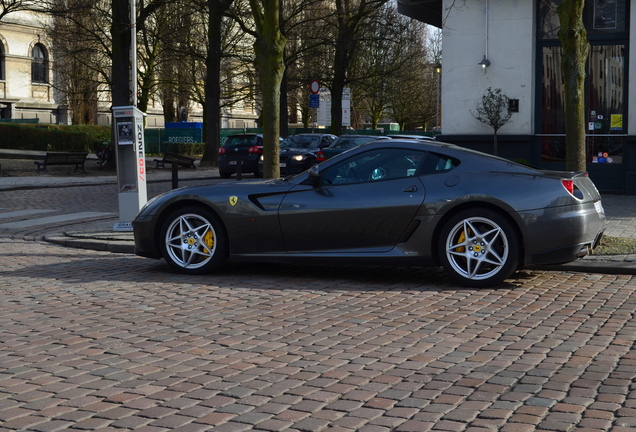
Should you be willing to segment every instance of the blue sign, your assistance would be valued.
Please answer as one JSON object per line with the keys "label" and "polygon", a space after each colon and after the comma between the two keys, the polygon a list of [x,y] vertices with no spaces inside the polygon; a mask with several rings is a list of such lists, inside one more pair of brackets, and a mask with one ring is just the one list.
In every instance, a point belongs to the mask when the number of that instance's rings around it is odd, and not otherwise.
{"label": "blue sign", "polygon": [[309,95],[309,107],[312,108],[319,108],[320,102],[320,98],[319,94],[313,94]]}

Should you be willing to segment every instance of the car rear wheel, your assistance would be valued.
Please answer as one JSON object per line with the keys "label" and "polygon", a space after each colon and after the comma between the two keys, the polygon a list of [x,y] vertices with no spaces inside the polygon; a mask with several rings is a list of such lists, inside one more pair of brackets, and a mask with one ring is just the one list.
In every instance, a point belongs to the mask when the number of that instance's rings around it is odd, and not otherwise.
{"label": "car rear wheel", "polygon": [[515,230],[508,220],[496,212],[486,209],[469,209],[461,212],[454,216],[447,222],[442,231],[438,247],[438,251],[443,267],[454,280],[463,285],[474,287],[489,287],[498,285],[511,275],[518,268],[519,260],[519,240]]}
{"label": "car rear wheel", "polygon": [[230,172],[226,172],[220,171],[219,173],[221,178],[226,179],[231,177],[232,173]]}
{"label": "car rear wheel", "polygon": [[208,210],[194,206],[189,206],[172,212],[164,223],[161,232],[161,247],[162,255],[169,265],[184,273],[193,274],[202,274],[211,272],[219,268],[227,256],[228,249],[224,230],[216,217]]}

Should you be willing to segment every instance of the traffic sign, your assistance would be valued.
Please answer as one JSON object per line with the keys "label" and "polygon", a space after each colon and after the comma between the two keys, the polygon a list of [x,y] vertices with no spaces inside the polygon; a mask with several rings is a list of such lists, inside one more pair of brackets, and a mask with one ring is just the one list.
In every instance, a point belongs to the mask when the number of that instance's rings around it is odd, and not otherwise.
{"label": "traffic sign", "polygon": [[320,104],[320,95],[316,94],[311,94],[309,97],[309,107],[312,108],[319,108]]}
{"label": "traffic sign", "polygon": [[317,95],[320,91],[320,84],[318,80],[315,79],[310,82],[310,90],[313,95]]}

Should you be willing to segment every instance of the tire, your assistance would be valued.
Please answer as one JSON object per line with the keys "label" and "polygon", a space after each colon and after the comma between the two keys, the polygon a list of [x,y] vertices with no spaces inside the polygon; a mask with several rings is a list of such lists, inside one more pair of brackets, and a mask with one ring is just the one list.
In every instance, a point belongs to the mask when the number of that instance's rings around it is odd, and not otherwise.
{"label": "tire", "polygon": [[226,259],[228,254],[227,237],[221,224],[213,213],[203,208],[194,206],[189,206],[177,210],[170,214],[162,226],[160,244],[162,256],[170,266],[183,273],[190,274],[203,274],[212,272],[218,269]]}
{"label": "tire", "polygon": [[226,179],[230,178],[232,174],[231,172],[224,172],[220,171],[219,173],[221,178]]}
{"label": "tire", "polygon": [[500,284],[517,270],[519,263],[519,239],[515,230],[509,221],[497,212],[486,209],[469,209],[460,212],[452,217],[442,229],[438,245],[438,255],[444,268],[451,278],[461,285],[478,288],[492,287]]}

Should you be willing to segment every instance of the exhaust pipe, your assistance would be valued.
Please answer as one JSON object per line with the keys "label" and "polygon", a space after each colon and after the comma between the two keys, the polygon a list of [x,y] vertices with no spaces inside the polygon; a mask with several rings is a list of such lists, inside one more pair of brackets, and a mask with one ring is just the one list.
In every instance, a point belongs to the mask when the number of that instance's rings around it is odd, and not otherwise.
{"label": "exhaust pipe", "polygon": [[578,251],[577,257],[580,258],[590,255],[593,253],[593,250],[590,244],[583,246],[579,252]]}

